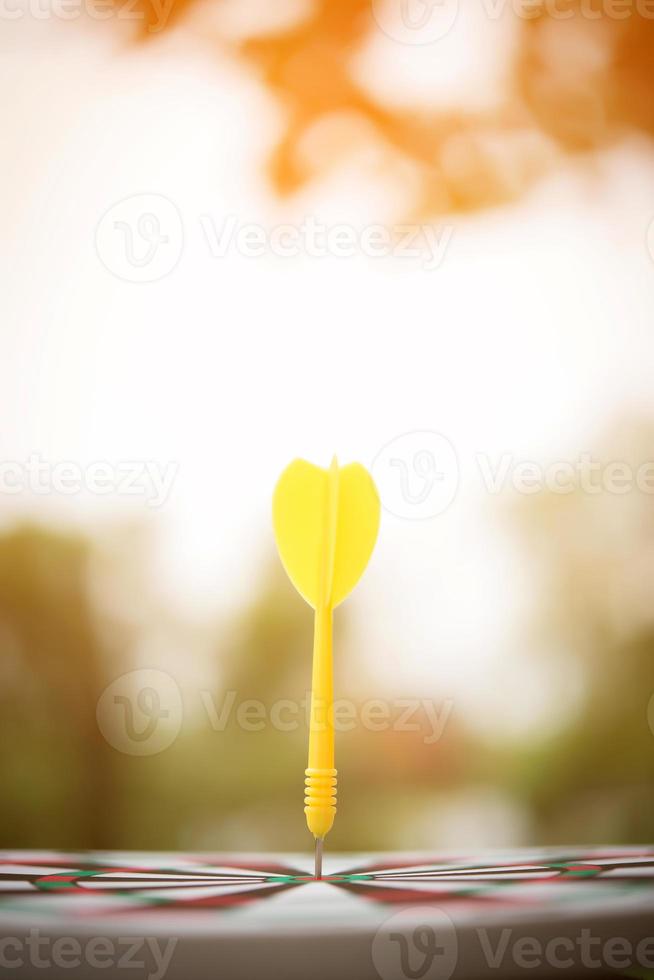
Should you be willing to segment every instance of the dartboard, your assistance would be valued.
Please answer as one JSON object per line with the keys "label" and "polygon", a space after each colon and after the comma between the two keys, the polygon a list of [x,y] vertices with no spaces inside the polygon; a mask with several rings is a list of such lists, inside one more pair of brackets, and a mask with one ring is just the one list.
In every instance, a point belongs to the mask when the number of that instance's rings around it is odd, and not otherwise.
{"label": "dartboard", "polygon": [[254,927],[293,921],[294,927],[366,923],[388,916],[389,908],[434,905],[457,917],[506,910],[508,914],[580,907],[598,910],[654,909],[654,848],[625,848],[500,853],[473,856],[405,855],[326,856],[324,879],[316,882],[311,873],[311,857],[236,854],[7,852],[0,854],[0,919],[81,921],[155,916],[160,921],[203,921],[210,929],[242,923]]}

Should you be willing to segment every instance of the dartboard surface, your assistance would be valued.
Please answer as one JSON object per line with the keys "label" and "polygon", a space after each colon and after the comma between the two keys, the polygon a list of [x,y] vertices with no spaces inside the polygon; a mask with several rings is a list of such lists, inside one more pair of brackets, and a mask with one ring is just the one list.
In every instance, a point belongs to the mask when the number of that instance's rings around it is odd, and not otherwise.
{"label": "dartboard surface", "polygon": [[400,854],[328,856],[324,879],[318,882],[311,877],[311,858],[306,855],[259,855],[111,852],[79,853],[34,851],[0,853],[0,924],[7,921],[90,924],[102,919],[118,930],[139,921],[172,929],[196,924],[209,931],[289,928],[349,928],[384,921],[393,910],[434,905],[457,921],[505,914],[513,920],[522,915],[562,915],[585,909],[594,914],[654,912],[654,848],[638,847],[495,852],[479,855]]}

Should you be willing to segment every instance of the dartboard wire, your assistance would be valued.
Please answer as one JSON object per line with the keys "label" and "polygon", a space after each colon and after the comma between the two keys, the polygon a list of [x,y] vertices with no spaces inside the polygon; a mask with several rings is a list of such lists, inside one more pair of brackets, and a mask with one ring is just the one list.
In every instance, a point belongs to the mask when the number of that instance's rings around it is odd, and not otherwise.
{"label": "dartboard wire", "polygon": [[[87,852],[90,859],[78,861],[66,860],[66,855],[62,855],[60,860],[54,858],[41,863],[45,866],[52,867],[52,874],[65,873],[75,874],[89,873],[94,874],[120,872],[151,873],[155,876],[159,874],[196,874],[200,876],[217,877],[226,872],[217,872],[206,867],[207,863],[203,857],[202,861],[205,866],[198,867],[198,862],[194,863],[158,866],[152,869],[126,860],[116,864],[108,864],[104,861],[93,860],[91,856],[93,852]],[[241,877],[249,881],[253,878],[252,872],[263,879],[280,876],[285,879],[292,877],[301,877],[306,873],[296,868],[275,863],[268,866],[258,866],[246,860],[239,864],[216,863],[215,867],[230,868],[234,867],[234,877]],[[36,863],[35,859],[26,860],[9,856],[5,859],[0,859],[0,878],[2,878],[2,863],[10,863],[16,865],[23,865],[28,868]],[[45,877],[42,871],[24,877]]]}
{"label": "dartboard wire", "polygon": [[[98,875],[103,874],[145,874],[150,875],[154,878],[164,875],[173,875],[181,877],[193,875],[199,879],[225,877],[230,877],[247,881],[256,879],[267,880],[272,877],[286,877],[287,871],[273,872],[262,869],[253,869],[249,874],[247,869],[241,869],[227,872],[223,871],[195,870],[190,867],[183,870],[178,867],[167,867],[152,869],[134,865],[114,866],[103,866],[89,867],[90,872]],[[247,873],[238,873],[242,870]]]}
{"label": "dartboard wire", "polygon": [[[562,878],[601,877],[608,871],[641,867],[652,867],[654,872],[654,860],[625,863],[618,861],[600,865],[579,858],[538,865],[463,866],[454,868],[438,867],[430,869],[423,866],[418,870],[388,870],[380,869],[349,872],[341,876],[328,876],[334,879],[341,877],[351,881],[362,880],[380,881],[385,880],[413,881],[424,880],[466,880],[481,876],[498,876],[498,883],[501,875],[506,881],[535,880],[524,877],[530,875],[537,875],[536,880],[558,880]],[[513,874],[512,879],[506,876]]]}
{"label": "dartboard wire", "polygon": [[260,883],[277,879],[262,875],[190,875],[154,874],[150,875],[144,874],[99,872],[99,873],[86,876],[94,880],[110,883],[121,881],[137,884],[142,883],[152,883],[165,885],[166,883],[183,885],[216,884]]}
{"label": "dartboard wire", "polygon": [[467,869],[445,870],[437,869],[412,872],[408,871],[400,872],[375,872],[368,874],[349,875],[351,879],[358,878],[373,880],[472,880],[481,875],[488,876],[506,877],[512,874],[517,880],[527,875],[544,875],[551,873],[554,869],[542,867],[530,867],[510,869],[504,868],[483,867]]}
{"label": "dartboard wire", "polygon": [[[82,912],[76,909],[76,915],[82,918],[97,916],[119,917],[127,914],[140,913],[151,909],[161,911],[191,912],[199,910],[210,912],[223,913],[250,903],[263,901],[290,888],[298,887],[294,882],[275,883],[265,888],[257,887],[221,895],[206,896],[199,900],[175,898],[171,899],[161,895],[144,895],[134,891],[111,890],[110,896],[105,892],[92,892],[81,889],[75,889],[76,896],[91,897],[90,907]],[[46,901],[38,902],[38,915],[43,911],[59,918],[65,910],[61,904],[54,910]],[[25,913],[25,905],[15,901],[0,903],[0,911],[10,910]],[[99,912],[93,908],[94,900],[98,902],[109,897],[115,908],[104,908]],[[37,911],[33,906],[27,911]],[[146,885],[142,891],[148,890]]]}
{"label": "dartboard wire", "polygon": [[335,886],[352,893],[362,895],[367,899],[381,905],[395,904],[400,905],[438,904],[440,906],[446,906],[456,903],[481,900],[484,905],[488,904],[494,900],[503,904],[505,900],[499,893],[497,889],[467,888],[446,893],[440,892],[431,892],[412,889],[398,889],[382,886],[378,887],[352,882],[335,882]]}
{"label": "dartboard wire", "polygon": [[131,892],[152,888],[185,888],[220,887],[240,885],[260,885],[274,883],[265,878],[248,879],[238,878],[228,879],[199,878],[191,881],[183,880],[147,878],[129,879],[104,878],[100,875],[88,874],[82,877],[77,876],[64,879],[57,877],[43,877],[31,883],[39,892],[75,892],[87,894],[106,892]]}
{"label": "dartboard wire", "polygon": [[[486,906],[495,899],[504,905],[507,897],[503,893],[511,886],[528,884],[524,882],[500,881],[481,884],[473,888],[460,888],[451,892],[398,889],[381,885],[376,886],[374,882],[352,881],[334,881],[333,884],[349,892],[357,893],[379,904],[403,904],[408,906],[422,903],[446,906],[463,901],[480,900]],[[609,882],[610,892],[597,893],[594,888],[586,891],[585,898],[601,901],[620,896],[633,897],[635,891],[642,891],[651,895],[651,883],[642,882],[632,879],[628,888],[616,883],[616,888]],[[568,893],[557,893],[556,904],[566,905],[579,903],[579,891],[570,889]],[[520,888],[520,895],[507,899],[510,905],[520,905],[524,908],[529,907],[523,904],[524,899],[530,899],[528,888]],[[536,909],[542,901],[542,895],[532,903]]]}
{"label": "dartboard wire", "polygon": [[0,880],[26,880],[33,881],[50,879],[63,881],[85,877],[122,876],[136,880],[145,880],[149,877],[155,880],[165,880],[164,876],[168,875],[179,880],[194,878],[199,882],[220,879],[249,882],[250,881],[265,881],[278,878],[286,880],[289,875],[283,874],[277,875],[262,871],[258,874],[249,874],[209,872],[201,872],[185,873],[171,869],[144,870],[138,867],[122,867],[108,866],[78,867],[72,870],[53,869],[51,873],[36,872],[20,875],[4,873],[0,864]]}
{"label": "dartboard wire", "polygon": [[495,870],[491,868],[479,868],[472,871],[467,871],[463,874],[456,871],[421,871],[396,873],[392,872],[364,873],[351,873],[326,877],[325,880],[330,881],[335,884],[342,880],[354,883],[365,882],[407,882],[460,883],[481,881],[492,877],[496,880],[492,884],[524,882],[558,880],[562,875],[552,873],[552,869],[537,868],[521,869],[512,875],[505,870]]}
{"label": "dartboard wire", "polygon": [[[254,888],[225,895],[212,896],[193,901],[193,899],[185,900],[167,898],[163,896],[144,896],[137,893],[116,891],[111,894],[127,899],[135,904],[139,903],[142,909],[154,907],[159,911],[191,912],[200,910],[208,912],[213,911],[223,913],[249,903],[264,901],[289,889],[298,886],[292,882],[286,882],[281,884],[273,883],[267,888]],[[118,916],[135,911],[133,907],[129,908],[125,907],[108,910],[108,914]]]}
{"label": "dartboard wire", "polygon": [[418,864],[408,865],[374,865],[370,867],[362,867],[342,873],[348,877],[377,877],[381,875],[403,877],[418,873],[423,874],[448,876],[484,873],[505,873],[512,870],[525,873],[544,872],[550,869],[550,865],[542,864],[508,864],[504,863],[493,865],[466,864],[454,865],[440,861],[433,861],[427,860]]}
{"label": "dartboard wire", "polygon": [[51,874],[27,874],[23,876],[3,875],[0,867],[0,880],[13,881],[27,881],[40,890],[63,890],[79,888],[82,881],[88,880],[111,883],[123,880],[127,884],[146,888],[149,881],[164,885],[182,887],[187,884],[193,887],[212,885],[283,883],[294,880],[295,875],[262,872],[258,874],[220,873],[201,872],[194,874],[184,874],[172,869],[160,870],[150,872],[137,867],[119,868],[112,866],[98,866],[90,868],[78,868],[65,873],[57,871]]}
{"label": "dartboard wire", "polygon": [[[465,863],[454,863],[451,857],[446,860],[429,857],[418,864],[399,862],[395,864],[358,866],[344,873],[348,876],[363,875],[391,874],[404,875],[412,873],[412,868],[431,868],[435,874],[455,874],[482,870],[487,874],[495,868],[507,868],[539,870],[562,869],[570,865],[583,865],[600,868],[606,870],[637,865],[654,865],[654,857],[651,852],[633,856],[642,860],[625,862],[619,859],[629,855],[615,855],[615,861],[606,861],[611,855],[580,855],[573,852],[559,852],[541,861],[524,864],[503,862],[499,864],[484,865]],[[607,863],[598,864],[600,860]]]}
{"label": "dartboard wire", "polygon": [[76,888],[82,892],[97,892],[116,893],[123,892],[127,893],[146,890],[154,890],[163,891],[167,889],[186,890],[192,890],[200,888],[235,887],[252,884],[260,886],[270,884],[266,879],[257,879],[246,883],[241,880],[231,879],[211,879],[200,881],[182,881],[168,880],[164,882],[150,879],[140,879],[136,881],[127,881],[100,879],[94,878],[78,882]]}

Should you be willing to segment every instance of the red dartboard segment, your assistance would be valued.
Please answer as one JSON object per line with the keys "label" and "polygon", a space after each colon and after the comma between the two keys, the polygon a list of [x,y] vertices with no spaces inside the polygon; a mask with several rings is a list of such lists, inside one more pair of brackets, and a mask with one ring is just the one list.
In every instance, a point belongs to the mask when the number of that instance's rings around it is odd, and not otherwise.
{"label": "red dartboard segment", "polygon": [[365,897],[373,901],[384,904],[405,905],[418,904],[423,905],[434,903],[444,908],[453,903],[458,904],[462,903],[479,904],[479,902],[498,904],[513,904],[499,893],[493,894],[483,894],[474,892],[470,890],[463,892],[453,888],[450,892],[436,891],[432,892],[407,888],[398,888],[368,887],[347,883],[339,883],[337,887]]}

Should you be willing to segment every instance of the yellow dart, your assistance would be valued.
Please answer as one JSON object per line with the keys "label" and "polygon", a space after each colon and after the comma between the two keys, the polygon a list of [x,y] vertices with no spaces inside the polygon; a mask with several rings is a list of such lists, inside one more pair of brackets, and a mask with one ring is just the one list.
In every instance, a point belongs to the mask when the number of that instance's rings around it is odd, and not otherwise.
{"label": "yellow dart", "polygon": [[308,827],[316,842],[315,878],[321,878],[323,840],[333,825],[336,809],[337,772],[334,761],[332,627],[333,609],[346,598],[361,577],[373,550],[379,528],[380,506],[378,494],[371,476],[361,464],[353,463],[340,468],[335,457],[327,471],[303,460],[296,460],[288,466],[279,479],[273,495],[273,526],[280,558],[294,586],[315,611],[311,702],[310,713],[308,766],[305,772],[305,813]]}

